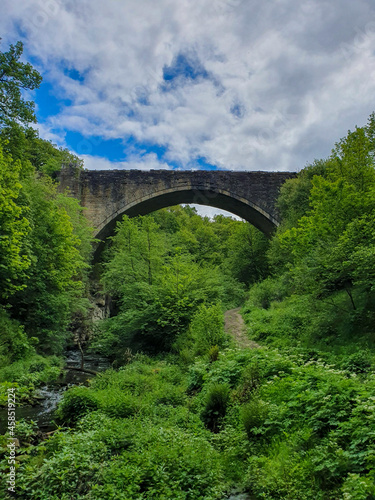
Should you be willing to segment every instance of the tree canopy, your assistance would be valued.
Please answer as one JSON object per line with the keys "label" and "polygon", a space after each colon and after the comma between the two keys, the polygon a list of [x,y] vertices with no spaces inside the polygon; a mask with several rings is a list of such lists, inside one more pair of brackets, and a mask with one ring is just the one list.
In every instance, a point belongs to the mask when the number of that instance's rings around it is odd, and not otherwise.
{"label": "tree canopy", "polygon": [[5,52],[0,51],[0,126],[8,125],[12,122],[16,122],[25,125],[36,121],[35,111],[34,113],[35,106],[34,102],[30,100],[26,100],[22,95],[22,91],[27,90],[32,90],[39,88],[42,78],[39,72],[29,63],[24,63],[20,61],[23,51],[23,43],[19,41],[14,45],[10,45],[9,50]]}

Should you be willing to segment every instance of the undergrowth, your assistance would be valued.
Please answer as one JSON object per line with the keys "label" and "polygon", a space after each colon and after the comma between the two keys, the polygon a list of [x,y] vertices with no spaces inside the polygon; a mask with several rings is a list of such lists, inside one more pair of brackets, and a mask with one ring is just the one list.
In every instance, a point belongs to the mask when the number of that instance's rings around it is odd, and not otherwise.
{"label": "undergrowth", "polygon": [[67,391],[57,413],[60,429],[44,442],[31,448],[21,441],[21,459],[17,466],[18,485],[23,498],[36,500],[67,499],[223,499],[234,489],[245,491],[257,498],[282,499],[374,499],[375,447],[375,378],[372,370],[358,370],[358,364],[339,367],[301,351],[263,347],[255,350],[223,349],[215,362],[203,356],[187,367],[177,356],[166,361],[141,356],[119,370],[110,370],[95,378],[89,387],[76,387]]}

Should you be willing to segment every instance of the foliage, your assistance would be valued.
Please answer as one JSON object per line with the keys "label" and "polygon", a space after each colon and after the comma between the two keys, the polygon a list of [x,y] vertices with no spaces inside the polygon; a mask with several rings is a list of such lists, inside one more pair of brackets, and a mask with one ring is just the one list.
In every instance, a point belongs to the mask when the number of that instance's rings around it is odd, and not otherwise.
{"label": "foliage", "polygon": [[0,125],[9,123],[13,121],[18,121],[25,124],[36,121],[34,110],[35,105],[33,101],[26,101],[22,96],[21,90],[32,90],[39,87],[42,79],[41,75],[32,67],[30,63],[22,63],[19,60],[23,52],[23,43],[19,41],[14,45],[10,45],[9,50],[5,52],[0,51]]}
{"label": "foliage", "polygon": [[[22,91],[37,88],[42,78],[30,64],[19,61],[23,51],[23,44],[18,42],[6,52],[0,52],[0,294],[1,323],[4,328],[1,357],[7,363],[29,354],[39,340],[38,350],[60,353],[69,334],[68,329],[71,319],[79,314],[84,317],[90,305],[85,297],[89,261],[91,254],[91,231],[83,216],[78,201],[58,193],[52,178],[63,165],[81,168],[82,164],[77,158],[66,150],[58,149],[49,142],[39,138],[37,131],[26,126],[34,120],[34,102],[23,100]],[[5,356],[4,348],[9,349]]]}
{"label": "foliage", "polygon": [[30,127],[23,127],[16,122],[12,122],[0,129],[0,142],[5,152],[15,160],[21,161],[22,165],[22,173],[27,172],[28,168],[28,164],[37,171],[45,175],[55,178],[57,173],[64,167],[72,167],[78,171],[83,168],[83,160],[82,160],[65,148],[59,148],[51,142],[40,138],[38,130]]}
{"label": "foliage", "polygon": [[224,347],[228,345],[229,338],[224,329],[224,317],[220,304],[215,304],[208,307],[204,304],[202,304],[192,319],[190,325],[190,329],[191,335],[194,340],[194,349],[197,354],[206,354],[213,346]]}
{"label": "foliage", "polygon": [[14,320],[12,320],[4,309],[0,308],[0,328],[1,332],[0,347],[0,358],[4,364],[24,358],[34,350],[26,335],[24,329],[20,323]]}
{"label": "foliage", "polygon": [[218,345],[214,345],[209,349],[208,354],[208,356],[211,362],[214,362],[218,360],[220,351]]}
{"label": "foliage", "polygon": [[71,425],[76,423],[81,417],[87,413],[98,409],[98,403],[94,395],[85,387],[74,387],[64,395],[63,400],[59,406],[58,410],[56,413],[57,418],[66,425]]}
{"label": "foliage", "polygon": [[277,200],[277,206],[281,216],[283,229],[295,226],[300,218],[308,214],[310,210],[310,201],[309,199],[314,176],[326,176],[326,162],[323,160],[315,160],[313,164],[309,165],[302,170],[297,177],[286,180],[280,189],[280,194]]}
{"label": "foliage", "polygon": [[16,426],[16,430],[17,438],[21,443],[30,444],[30,442],[35,440],[38,430],[37,424],[33,420],[29,421],[23,419],[19,419],[21,420],[17,420]]}
{"label": "foliage", "polygon": [[[51,179],[45,176],[40,177],[36,176],[31,166],[25,169],[19,160],[14,162],[0,147],[0,296],[1,318],[3,329],[3,350],[7,345],[9,361],[24,356],[31,347],[23,332],[30,338],[40,341],[40,345],[44,347],[47,340],[49,352],[60,353],[67,335],[67,328],[74,314],[88,309],[88,301],[83,297],[87,280],[88,264],[91,254],[91,231],[83,215],[78,201],[58,193]],[[19,351],[21,343],[24,347],[24,351]]]}
{"label": "foliage", "polygon": [[[269,265],[266,256],[269,246],[269,239],[253,226],[247,223],[243,223],[231,228],[232,232],[229,236],[226,244],[227,248],[227,257],[224,262],[224,266],[226,266],[230,274],[240,282],[245,284],[250,285],[266,278],[269,273]],[[214,228],[222,219],[216,218]]]}
{"label": "foliage", "polygon": [[263,434],[264,426],[265,422],[268,415],[268,406],[262,401],[256,398],[252,398],[247,404],[242,407],[241,412],[241,416],[244,427],[246,432],[249,439],[257,438],[259,434]]}
{"label": "foliage", "polygon": [[11,315],[23,324],[28,335],[39,339],[40,346],[51,353],[60,353],[66,339],[68,326],[73,314],[78,310],[86,307],[84,300],[77,298],[84,293],[84,281],[86,277],[87,261],[89,254],[87,247],[90,241],[89,232],[86,228],[87,224],[79,215],[81,210],[77,202],[68,200],[65,204],[62,195],[57,195],[56,188],[48,178],[37,178],[31,177],[24,181],[23,188],[28,205],[28,217],[31,230],[27,240],[28,251],[30,262],[27,279],[21,289],[13,293],[7,302],[12,306]]}
{"label": "foliage", "polygon": [[[297,178],[284,184],[278,204],[284,216],[283,223],[271,243],[269,254],[275,276],[251,290],[252,305],[258,306],[257,296],[263,297],[263,306],[270,307],[277,295],[265,292],[279,283],[284,284],[280,289],[279,299],[286,299],[287,317],[291,318],[291,304],[294,303],[295,316],[299,316],[303,324],[297,335],[301,340],[302,329],[306,341],[326,339],[327,344],[332,345],[333,341],[356,336],[361,339],[366,334],[369,342],[373,335],[374,273],[374,241],[375,227],[374,195],[375,191],[374,139],[375,115],[371,114],[367,126],[351,131],[335,145],[330,158],[315,163],[302,171]],[[284,306],[274,304],[272,314],[257,313],[267,331],[266,322],[284,324],[288,320],[282,313]],[[287,328],[280,324],[279,331],[286,332]],[[277,334],[280,339],[289,335]],[[272,326],[267,332],[275,331]]]}
{"label": "foliage", "polygon": [[372,475],[364,475],[349,473],[342,487],[343,500],[366,500],[375,496],[375,488]]}
{"label": "foliage", "polygon": [[207,427],[214,432],[218,432],[220,420],[224,417],[226,413],[229,400],[230,391],[227,385],[216,384],[209,388],[209,392],[207,394],[204,408],[202,414],[202,419]]}
{"label": "foliage", "polygon": [[[118,371],[110,370],[93,380],[90,387],[77,387],[66,391],[58,413],[72,426],[69,432],[57,431],[52,438],[38,446],[21,463],[17,472],[20,490],[25,498],[81,498],[90,498],[101,495],[111,498],[133,497],[146,498],[222,498],[235,486],[258,498],[354,498],[371,498],[373,487],[375,436],[371,430],[374,425],[374,376],[369,371],[365,380],[310,357],[307,352],[282,352],[275,349],[260,348],[255,350],[224,349],[215,364],[204,358],[198,358],[190,373],[173,363],[140,356]],[[200,371],[202,391],[186,394],[191,374]]]}
{"label": "foliage", "polygon": [[[186,388],[184,376],[178,366],[143,358],[143,360],[136,360],[117,372],[110,370],[94,380],[91,388],[77,387],[66,391],[58,413],[74,426],[70,433],[58,431],[48,441],[43,443],[22,461],[17,471],[19,491],[25,499],[68,498],[168,498],[195,499],[201,496],[212,500],[222,498],[229,485],[225,478],[221,455],[210,442],[210,432],[205,429],[199,417],[199,412],[191,412],[187,398],[175,398],[176,388],[183,394]],[[111,413],[114,404],[123,392],[122,401],[128,400],[138,401],[138,412],[127,415]],[[93,407],[101,409],[92,411]]]}
{"label": "foliage", "polygon": [[31,404],[35,402],[35,398],[38,393],[38,387],[45,384],[56,381],[56,380],[62,372],[62,359],[55,356],[46,357],[31,352],[25,357],[7,365],[0,368],[0,389],[3,399],[0,398],[0,406],[6,406],[7,402],[7,388],[11,387],[15,387],[17,391],[16,399],[18,405]]}
{"label": "foliage", "polygon": [[[226,266],[223,261],[221,267],[211,261],[218,259],[211,255],[199,244],[191,246],[188,251],[180,246],[174,246],[189,238],[192,242],[196,234],[188,231],[189,225],[196,226],[199,233],[208,234],[219,248],[219,241],[210,225],[216,227],[214,222],[204,221],[188,209],[174,209],[157,212],[155,215],[133,218],[124,217],[108,251],[102,280],[106,290],[111,293],[117,304],[117,315],[109,319],[98,332],[95,344],[101,351],[110,354],[117,351],[119,357],[127,348],[147,350],[153,352],[170,350],[178,337],[185,333],[191,320],[200,306],[205,303],[210,304],[223,300],[227,304],[238,304],[244,295],[243,286],[225,270]],[[218,340],[207,346],[223,343],[221,325],[217,332]],[[188,223],[180,228],[180,217]],[[232,221],[237,228],[238,222]]]}
{"label": "foliage", "polygon": [[29,405],[34,403],[36,394],[35,390],[35,386],[32,384],[25,385],[24,383],[21,385],[16,382],[0,382],[0,407],[8,408],[8,396],[9,394],[8,389],[16,389],[16,400],[18,405],[28,404]]}
{"label": "foliage", "polygon": [[[357,128],[336,144],[329,158],[315,162],[283,185],[277,207],[284,219],[271,243],[247,224],[226,217],[200,218],[192,207],[172,207],[144,217],[123,218],[102,262],[102,286],[113,298],[112,316],[98,327],[94,347],[116,360],[114,368],[95,377],[88,386],[67,389],[56,414],[59,423],[66,426],[38,445],[33,424],[18,423],[21,446],[16,478],[22,499],[124,498],[151,499],[219,499],[229,497],[234,488],[255,498],[284,499],[372,499],[375,495],[374,371],[375,185],[375,114],[371,115],[367,127]],[[77,201],[58,193],[52,179],[61,164],[74,164],[75,158],[39,138],[36,134],[14,122],[2,127],[0,209],[3,237],[0,241],[1,329],[0,357],[5,366],[0,369],[0,404],[6,405],[8,387],[15,387],[20,404],[33,402],[37,386],[57,377],[61,370],[60,358],[42,358],[34,349],[61,353],[72,317],[86,317],[87,263],[90,258],[90,232]],[[250,336],[263,344],[250,349],[235,348],[223,329],[223,309],[241,305],[251,284],[243,312]],[[0,440],[0,471],[7,471],[5,437]]]}
{"label": "foliage", "polygon": [[25,286],[24,282],[27,277],[27,271],[31,263],[26,247],[27,238],[30,232],[30,223],[27,217],[29,211],[22,202],[22,186],[20,182],[20,172],[21,166],[20,162],[14,162],[10,156],[6,155],[5,156],[0,146],[0,249],[0,281],[1,285],[0,298],[3,301],[18,290],[22,290]]}

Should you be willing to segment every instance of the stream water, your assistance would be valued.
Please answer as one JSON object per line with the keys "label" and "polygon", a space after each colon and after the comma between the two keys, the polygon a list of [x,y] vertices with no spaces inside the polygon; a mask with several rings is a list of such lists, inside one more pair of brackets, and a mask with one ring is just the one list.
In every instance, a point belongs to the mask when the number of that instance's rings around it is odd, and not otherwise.
{"label": "stream water", "polygon": [[[18,420],[22,418],[28,420],[33,420],[38,426],[40,430],[47,432],[56,428],[53,422],[53,414],[66,389],[75,385],[87,384],[89,379],[95,375],[67,369],[64,375],[53,383],[43,386],[39,390],[39,402],[31,406],[20,406],[16,407],[16,419]],[[109,368],[110,364],[107,359],[95,354],[89,354],[85,356],[84,368],[100,372]],[[67,352],[65,360],[66,365],[79,368],[81,363],[81,355],[79,351],[72,350]],[[0,434],[6,433],[7,424],[7,408],[0,408]]]}

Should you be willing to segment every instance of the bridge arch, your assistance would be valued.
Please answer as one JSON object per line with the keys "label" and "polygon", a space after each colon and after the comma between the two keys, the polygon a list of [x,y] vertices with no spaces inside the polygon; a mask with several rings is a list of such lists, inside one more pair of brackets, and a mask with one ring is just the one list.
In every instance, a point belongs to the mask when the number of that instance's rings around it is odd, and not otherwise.
{"label": "bridge arch", "polygon": [[97,227],[95,238],[100,240],[95,249],[94,254],[94,261],[98,261],[106,240],[109,237],[114,235],[117,222],[122,220],[123,215],[131,217],[139,215],[146,215],[160,209],[181,204],[196,204],[209,206],[227,211],[242,218],[253,225],[269,237],[279,224],[277,219],[251,201],[236,195],[224,189],[208,190],[193,187],[187,190],[185,186],[178,187],[174,186],[173,188],[167,188],[159,191],[155,191],[150,195],[142,196],[137,199],[123,205],[105,218]]}
{"label": "bridge arch", "polygon": [[[102,241],[114,233],[117,221],[125,214],[129,216],[143,215],[159,209],[183,203],[207,205],[228,211],[248,221],[269,236],[279,224],[276,202],[280,188],[285,181],[296,176],[295,172],[271,172],[253,171],[249,172],[217,171],[204,171],[152,170],[148,171],[132,170],[76,171],[69,167],[61,170],[59,177],[59,190],[65,192],[67,188],[71,195],[79,200],[82,206],[86,208],[85,214],[93,228],[93,236]],[[104,244],[100,242],[95,251],[95,259],[99,254]]]}
{"label": "bridge arch", "polygon": [[250,201],[235,195],[225,190],[209,190],[178,188],[175,187],[155,192],[151,195],[141,197],[129,203],[124,203],[124,205],[106,217],[96,228],[96,238],[103,239],[113,235],[116,223],[122,219],[123,215],[127,215],[131,217],[138,215],[145,215],[154,211],[171,206],[182,204],[197,204],[209,206],[227,211],[244,219],[252,224],[265,234],[269,236],[280,223],[273,216],[255,204]]}

